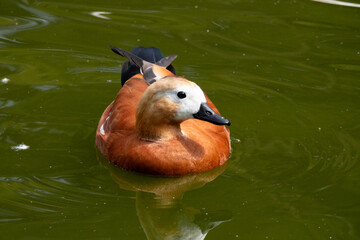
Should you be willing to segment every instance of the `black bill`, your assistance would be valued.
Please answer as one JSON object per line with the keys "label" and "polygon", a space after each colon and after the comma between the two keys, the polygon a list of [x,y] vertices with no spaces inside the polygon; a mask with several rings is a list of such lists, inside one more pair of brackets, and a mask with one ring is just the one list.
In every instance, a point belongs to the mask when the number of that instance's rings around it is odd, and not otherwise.
{"label": "black bill", "polygon": [[223,117],[218,114],[206,103],[201,103],[199,111],[193,115],[194,118],[202,120],[218,125],[226,125],[230,126],[230,124],[231,124],[229,120]]}

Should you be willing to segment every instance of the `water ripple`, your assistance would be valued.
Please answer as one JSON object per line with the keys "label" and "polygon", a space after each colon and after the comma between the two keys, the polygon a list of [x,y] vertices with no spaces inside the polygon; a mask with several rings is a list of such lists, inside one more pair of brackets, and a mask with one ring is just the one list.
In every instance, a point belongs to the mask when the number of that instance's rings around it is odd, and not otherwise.
{"label": "water ripple", "polygon": [[11,107],[17,104],[17,102],[9,99],[10,100],[4,100],[0,98],[0,109],[2,109],[6,108]]}
{"label": "water ripple", "polygon": [[86,186],[83,186],[79,184],[77,176],[73,175],[64,175],[60,176],[54,176],[46,177],[42,176],[24,177],[16,176],[4,177],[0,177],[0,189],[2,193],[2,197],[0,203],[3,206],[9,206],[7,211],[0,209],[1,217],[1,221],[5,222],[12,221],[18,221],[22,220],[17,213],[18,212],[22,213],[28,211],[42,213],[55,213],[59,211],[68,209],[70,203],[73,208],[78,207],[85,203],[88,204],[96,204],[93,202],[103,202],[107,200],[117,198],[114,195],[106,193],[99,187],[99,183],[95,183],[95,188],[90,185]]}
{"label": "water ripple", "polygon": [[[249,180],[258,182],[260,185],[266,182],[270,184],[282,179],[281,182],[291,183],[305,189],[313,189],[314,192],[322,191],[330,187],[350,171],[354,169],[358,162],[360,154],[360,141],[350,134],[345,131],[334,131],[333,129],[332,134],[319,132],[313,139],[308,138],[304,139],[288,138],[283,137],[274,139],[268,142],[263,139],[258,139],[256,135],[247,137],[242,142],[240,148],[246,149],[241,157],[243,159],[229,168]],[[253,160],[246,159],[251,155]],[[282,154],[274,154],[277,153],[282,152]],[[269,168],[273,169],[270,172]]]}
{"label": "water ripple", "polygon": [[340,1],[336,0],[314,0],[312,1],[319,2],[329,4],[342,6],[353,7],[360,8],[360,4],[349,2]]}
{"label": "water ripple", "polygon": [[103,19],[110,20],[110,17],[104,16],[102,15],[107,14],[112,14],[111,12],[97,11],[92,11],[94,12],[90,12],[90,16],[91,15],[95,17]]}
{"label": "water ripple", "polygon": [[0,39],[15,43],[23,43],[20,41],[9,37],[19,32],[42,28],[57,20],[57,18],[53,15],[35,8],[19,3],[18,2],[18,7],[19,7],[36,16],[37,17],[7,17],[7,20],[11,23],[13,23],[13,26],[2,26],[0,29]]}

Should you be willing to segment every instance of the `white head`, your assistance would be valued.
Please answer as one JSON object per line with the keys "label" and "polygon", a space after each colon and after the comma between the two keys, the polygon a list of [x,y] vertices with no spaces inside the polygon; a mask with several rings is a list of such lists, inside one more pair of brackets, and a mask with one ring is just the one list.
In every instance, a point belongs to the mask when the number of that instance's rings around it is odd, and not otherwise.
{"label": "white head", "polygon": [[174,79],[168,79],[169,83],[165,84],[161,84],[161,79],[158,84],[162,86],[166,85],[167,86],[160,91],[156,92],[154,98],[159,99],[166,99],[170,102],[169,107],[176,107],[176,111],[174,112],[173,119],[180,122],[188,119],[195,118],[192,116],[198,112],[202,103],[206,103],[206,99],[204,94],[200,87],[194,83],[184,79],[181,79],[181,81],[174,80]]}
{"label": "white head", "polygon": [[174,77],[168,77],[158,80],[147,88],[140,100],[138,105],[137,114],[141,113],[154,121],[158,121],[159,123],[172,122],[181,122],[190,119],[195,118],[221,125],[229,125],[230,122],[216,113],[207,105],[205,95],[199,86],[193,82],[180,77]]}

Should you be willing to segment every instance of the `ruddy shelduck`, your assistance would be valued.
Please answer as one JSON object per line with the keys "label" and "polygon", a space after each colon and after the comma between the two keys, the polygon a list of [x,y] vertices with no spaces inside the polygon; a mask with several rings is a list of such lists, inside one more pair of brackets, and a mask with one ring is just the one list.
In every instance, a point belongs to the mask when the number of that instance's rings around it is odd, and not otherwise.
{"label": "ruddy shelduck", "polygon": [[130,61],[123,63],[122,74],[122,82],[123,86],[118,93],[114,101],[107,107],[102,115],[97,128],[96,139],[96,144],[103,155],[116,165],[127,170],[150,174],[165,175],[181,175],[206,171],[224,164],[229,157],[231,149],[229,131],[224,125],[230,125],[230,121],[220,115],[216,107],[204,93],[198,85],[182,77],[177,76],[171,63],[177,56],[173,55],[164,57],[158,48],[146,48],[140,47],[133,49],[131,53],[115,47],[111,47],[114,52],[125,57]]}

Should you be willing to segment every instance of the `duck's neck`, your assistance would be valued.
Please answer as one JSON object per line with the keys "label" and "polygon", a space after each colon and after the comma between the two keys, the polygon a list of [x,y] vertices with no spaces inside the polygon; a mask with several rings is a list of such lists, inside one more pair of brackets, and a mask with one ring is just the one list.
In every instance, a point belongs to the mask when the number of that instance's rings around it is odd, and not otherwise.
{"label": "duck's neck", "polygon": [[157,89],[153,87],[155,85],[151,85],[144,93],[138,103],[136,114],[136,130],[137,136],[141,139],[149,141],[154,141],[170,139],[176,137],[183,135],[180,128],[180,122],[174,120],[174,112],[175,114],[173,103],[166,98],[161,98],[154,101],[154,91],[157,91]]}
{"label": "duck's neck", "polygon": [[136,127],[136,132],[138,137],[143,140],[150,141],[154,141],[165,140],[177,137],[182,135],[182,133],[180,127],[180,123],[159,123],[148,121],[139,121],[137,118]]}

